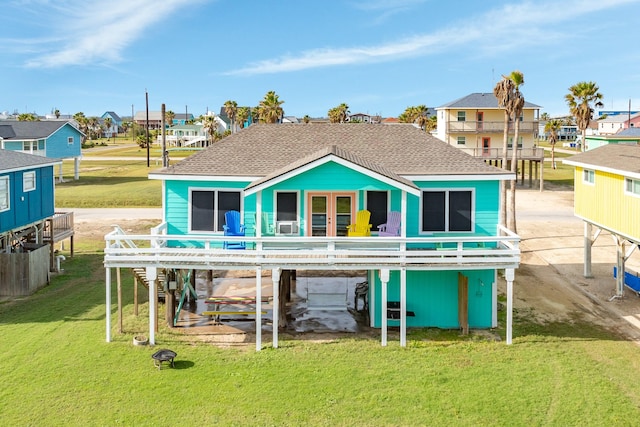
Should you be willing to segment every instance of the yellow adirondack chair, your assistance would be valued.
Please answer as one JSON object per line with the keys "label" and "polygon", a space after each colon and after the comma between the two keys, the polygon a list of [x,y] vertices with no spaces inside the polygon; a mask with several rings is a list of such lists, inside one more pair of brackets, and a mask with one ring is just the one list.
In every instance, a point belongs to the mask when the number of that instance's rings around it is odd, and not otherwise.
{"label": "yellow adirondack chair", "polygon": [[368,210],[361,210],[356,213],[356,220],[355,224],[351,224],[347,226],[347,236],[351,237],[356,236],[371,236],[370,232],[372,225],[369,223],[371,214]]}

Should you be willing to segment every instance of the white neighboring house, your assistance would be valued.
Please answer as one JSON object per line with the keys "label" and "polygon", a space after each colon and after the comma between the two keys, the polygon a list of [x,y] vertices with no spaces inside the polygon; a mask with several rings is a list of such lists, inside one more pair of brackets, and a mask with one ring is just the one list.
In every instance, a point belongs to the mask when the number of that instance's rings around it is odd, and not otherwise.
{"label": "white neighboring house", "polygon": [[640,113],[625,114],[613,114],[601,119],[597,119],[598,130],[597,135],[612,135],[617,133],[624,129],[636,127],[640,124]]}

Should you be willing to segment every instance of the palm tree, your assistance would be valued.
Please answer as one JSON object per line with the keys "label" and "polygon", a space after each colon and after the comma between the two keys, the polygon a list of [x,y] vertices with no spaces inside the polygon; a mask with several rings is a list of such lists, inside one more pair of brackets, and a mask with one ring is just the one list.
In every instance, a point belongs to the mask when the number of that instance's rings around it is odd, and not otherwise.
{"label": "palm tree", "polygon": [[424,105],[420,105],[414,108],[417,114],[415,121],[415,123],[422,129],[423,129],[428,132],[427,127],[429,120],[427,107]]}
{"label": "palm tree", "polygon": [[338,111],[339,122],[342,123],[346,122],[350,114],[349,107],[346,103],[342,103],[337,107]]}
{"label": "palm tree", "polygon": [[545,112],[540,115],[540,120],[544,122],[551,120],[549,113]]}
{"label": "palm tree", "polygon": [[54,114],[57,120],[60,116],[60,112],[59,109],[56,108],[54,111]]}
{"label": "palm tree", "polygon": [[303,118],[303,122],[306,124],[308,124],[311,120],[310,116],[309,115],[305,115]]}
{"label": "palm tree", "polygon": [[169,127],[170,127],[173,125],[173,121],[175,117],[175,113],[171,110],[167,110],[166,112],[165,110],[165,125]]}
{"label": "palm tree", "polygon": [[589,81],[590,82],[583,81],[573,85],[569,89],[569,93],[565,95],[565,99],[569,107],[571,115],[575,117],[577,126],[580,130],[582,135],[582,151],[585,151],[585,146],[586,130],[593,116],[594,109],[591,105],[593,103],[595,107],[601,108],[603,105],[601,101],[603,95],[599,92],[599,88],[595,82]]}
{"label": "palm tree", "polygon": [[[515,70],[510,73],[509,78],[513,83],[514,87],[514,95],[513,100],[508,109],[511,109],[511,116],[514,122],[514,138],[512,146],[512,150],[511,171],[517,175],[517,153],[519,137],[520,121],[525,103],[524,97],[518,88],[524,83],[524,77],[522,72]],[[514,232],[517,232],[516,219],[516,179],[511,180],[510,203],[510,208],[508,220],[508,228]]]}
{"label": "palm tree", "polygon": [[240,124],[240,129],[244,128],[244,123],[248,120],[249,116],[249,108],[247,107],[239,107],[236,112],[236,118],[235,116],[236,121]]}
{"label": "palm tree", "polygon": [[340,104],[340,105],[333,108],[328,111],[328,115],[330,123],[344,123],[349,114],[349,106],[345,103]]}
{"label": "palm tree", "polygon": [[557,141],[558,133],[563,123],[560,119],[549,119],[545,124],[544,131],[549,134],[548,140],[551,146],[551,154],[552,168],[556,170],[555,155],[555,145]]}
{"label": "palm tree", "polygon": [[280,100],[277,94],[273,91],[270,91],[265,94],[264,99],[260,102],[259,107],[259,117],[261,122],[270,123],[270,124],[277,123],[282,117],[284,113],[283,108],[280,106],[285,102]]}
{"label": "palm tree", "polygon": [[218,125],[217,121],[215,119],[215,115],[209,115],[202,117],[203,127],[207,135],[207,145],[214,142],[217,137],[216,137]]}
{"label": "palm tree", "polygon": [[229,118],[230,120],[230,125],[232,133],[236,131],[235,126],[235,122],[238,109],[238,106],[236,101],[228,100],[224,103],[224,108],[225,112]]}
{"label": "palm tree", "polygon": [[398,116],[398,120],[402,123],[414,123],[417,118],[418,113],[416,107],[412,106],[405,108],[405,111]]}
{"label": "palm tree", "polygon": [[[506,169],[507,165],[508,139],[510,112],[506,109],[512,102],[515,90],[513,81],[507,77],[503,75],[501,80],[496,85],[493,90],[494,95],[498,101],[498,106],[505,109],[504,118],[503,140],[502,161],[502,167]],[[507,211],[507,190],[505,181],[501,181],[501,201],[500,224],[506,227]]]}
{"label": "palm tree", "polygon": [[18,115],[18,121],[39,121],[38,117],[33,113],[22,113]]}
{"label": "palm tree", "polygon": [[111,134],[111,130],[113,123],[112,119],[109,117],[108,117],[104,119],[104,126],[107,131],[109,134],[108,141]]}

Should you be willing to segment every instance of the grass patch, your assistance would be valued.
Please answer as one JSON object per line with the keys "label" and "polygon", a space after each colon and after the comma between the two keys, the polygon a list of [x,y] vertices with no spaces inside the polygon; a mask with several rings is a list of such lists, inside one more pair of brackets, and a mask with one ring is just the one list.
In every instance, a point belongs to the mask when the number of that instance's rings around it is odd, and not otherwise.
{"label": "grass patch", "polygon": [[[395,338],[383,349],[378,339],[354,335],[318,343],[299,338],[283,338],[279,349],[223,348],[200,342],[188,342],[178,333],[161,325],[157,348],[132,346],[132,336],[147,333],[148,315],[144,298],[139,317],[133,316],[131,276],[123,270],[125,333],[121,335],[112,330],[113,343],[105,343],[104,271],[102,267],[102,241],[84,242],[64,264],[65,274],[54,277],[50,286],[29,297],[0,304],[0,346],[3,350],[3,368],[0,372],[0,412],[5,425],[167,425],[171,424],[282,425],[635,425],[640,414],[640,362],[637,346],[593,325],[583,323],[539,325],[516,312],[512,347],[490,339],[460,337],[457,332],[434,329],[409,329],[408,348],[400,348]],[[150,355],[161,346],[177,351],[176,368],[158,371],[153,365]]]}
{"label": "grass patch", "polygon": [[131,161],[86,161],[81,163],[80,180],[73,180],[73,163],[65,162],[63,166],[63,173],[65,177],[65,182],[56,184],[56,207],[66,208],[137,207],[161,207],[161,182],[157,180],[148,180],[148,173],[157,168],[147,168],[145,160],[132,159]]}

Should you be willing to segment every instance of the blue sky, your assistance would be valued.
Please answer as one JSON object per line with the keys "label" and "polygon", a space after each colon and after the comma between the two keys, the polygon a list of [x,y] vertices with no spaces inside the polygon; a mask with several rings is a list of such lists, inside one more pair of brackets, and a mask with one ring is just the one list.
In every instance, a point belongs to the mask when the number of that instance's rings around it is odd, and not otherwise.
{"label": "blue sky", "polygon": [[0,111],[34,112],[43,115],[57,108],[64,114],[102,115],[106,110],[125,115],[144,109],[146,89],[151,110],[159,110],[162,103],[175,112],[205,113],[207,109],[217,111],[226,100],[235,100],[239,105],[256,106],[270,89],[280,95],[286,115],[320,117],[339,104],[346,103],[352,112],[396,117],[411,105],[439,106],[473,92],[491,92],[501,75],[517,69],[524,73],[523,93],[527,101],[543,106],[542,111],[556,116],[568,112],[564,99],[568,87],[584,79],[598,83],[606,109],[626,110],[631,99],[632,109],[640,111],[640,20],[640,0],[439,1],[433,0],[262,1],[199,0],[3,0],[3,24],[0,36]]}

